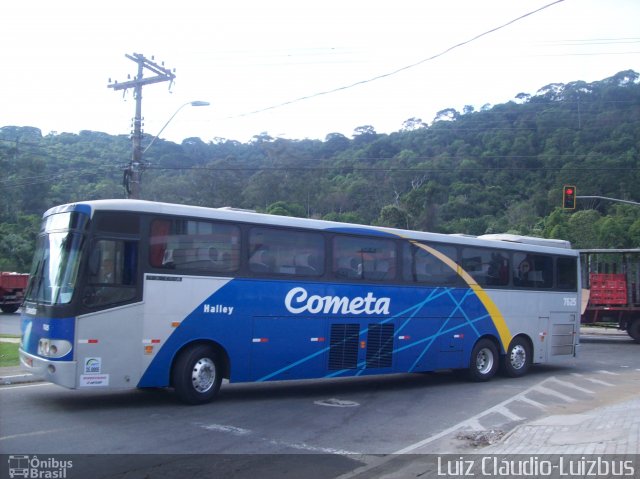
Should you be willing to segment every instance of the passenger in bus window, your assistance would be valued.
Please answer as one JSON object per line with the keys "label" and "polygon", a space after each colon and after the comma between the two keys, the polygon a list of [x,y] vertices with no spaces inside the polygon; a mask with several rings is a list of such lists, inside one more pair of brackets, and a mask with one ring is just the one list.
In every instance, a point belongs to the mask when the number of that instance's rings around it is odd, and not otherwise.
{"label": "passenger in bus window", "polygon": [[312,260],[311,257],[311,253],[302,253],[297,255],[294,259],[295,269],[295,273],[301,275],[316,275],[317,271],[315,267],[311,265]]}
{"label": "passenger in bus window", "polygon": [[499,285],[503,286],[508,284],[508,280],[509,262],[507,258],[500,253],[496,252],[497,253],[491,253],[491,259],[487,273],[487,285]]}
{"label": "passenger in bus window", "polygon": [[337,267],[335,273],[337,277],[342,278],[347,278],[352,279],[360,277],[359,270],[361,267],[360,263],[354,257],[345,256],[338,258],[337,263]]}
{"label": "passenger in bus window", "polygon": [[268,272],[272,271],[273,263],[273,259],[270,254],[268,250],[263,248],[256,251],[251,257],[249,261],[251,271],[256,272]]}
{"label": "passenger in bus window", "polygon": [[523,286],[531,286],[531,282],[528,274],[532,271],[532,259],[527,255],[523,260],[519,262],[514,281],[516,285]]}

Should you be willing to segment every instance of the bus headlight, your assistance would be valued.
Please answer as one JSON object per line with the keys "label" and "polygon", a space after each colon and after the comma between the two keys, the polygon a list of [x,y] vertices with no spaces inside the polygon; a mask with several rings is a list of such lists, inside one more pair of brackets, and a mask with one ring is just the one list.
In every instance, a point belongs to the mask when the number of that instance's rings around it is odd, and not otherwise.
{"label": "bus headlight", "polygon": [[69,353],[73,347],[69,341],[64,340],[46,339],[44,338],[39,340],[38,347],[38,355],[45,357],[57,358],[62,357]]}

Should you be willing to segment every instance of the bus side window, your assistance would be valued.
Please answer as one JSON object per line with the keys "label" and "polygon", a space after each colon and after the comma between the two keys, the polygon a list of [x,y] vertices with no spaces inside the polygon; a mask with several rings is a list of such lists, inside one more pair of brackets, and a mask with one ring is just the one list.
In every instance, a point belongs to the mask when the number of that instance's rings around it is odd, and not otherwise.
{"label": "bus side window", "polygon": [[513,270],[514,285],[524,287],[535,289],[547,289],[553,287],[553,260],[551,256],[533,254],[515,253],[514,256],[514,272]]}
{"label": "bus side window", "polygon": [[378,281],[395,279],[396,245],[394,241],[385,239],[343,236],[336,236],[333,241],[333,273],[336,278],[343,279],[354,279]]}
{"label": "bus side window", "polygon": [[324,238],[320,233],[261,227],[252,227],[249,233],[249,256],[248,263],[250,272],[260,275],[286,276],[320,276],[324,274]]}
{"label": "bus side window", "polygon": [[137,272],[138,253],[136,241],[114,240],[99,240],[94,243],[89,259],[87,278],[83,299],[84,305],[93,308],[130,301],[137,296],[136,282]]}
{"label": "bus side window", "polygon": [[557,288],[565,290],[576,291],[577,287],[577,260],[574,258],[557,258],[556,268],[557,270]]}
{"label": "bus side window", "polygon": [[533,283],[528,274],[533,270],[533,260],[530,254],[519,253],[515,253],[513,265],[514,265],[513,276],[514,286],[531,287]]}

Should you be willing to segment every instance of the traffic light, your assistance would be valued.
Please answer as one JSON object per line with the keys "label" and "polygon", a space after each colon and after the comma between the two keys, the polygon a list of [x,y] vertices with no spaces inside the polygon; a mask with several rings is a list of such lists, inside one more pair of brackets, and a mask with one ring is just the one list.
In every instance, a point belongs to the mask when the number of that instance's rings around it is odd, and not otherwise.
{"label": "traffic light", "polygon": [[563,188],[563,209],[576,209],[576,186],[566,185]]}

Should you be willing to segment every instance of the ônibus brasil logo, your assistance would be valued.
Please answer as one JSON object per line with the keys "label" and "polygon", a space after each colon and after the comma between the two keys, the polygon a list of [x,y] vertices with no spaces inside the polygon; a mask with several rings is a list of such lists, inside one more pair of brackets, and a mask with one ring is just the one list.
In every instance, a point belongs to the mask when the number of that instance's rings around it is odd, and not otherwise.
{"label": "\u00f4nibus brasil logo", "polygon": [[8,457],[9,477],[11,478],[20,477],[38,479],[67,479],[67,470],[73,467],[72,460],[61,460],[49,457],[44,459],[37,456],[21,455],[11,455]]}
{"label": "\u00f4nibus brasil logo", "polygon": [[306,313],[315,314],[321,313],[326,314],[352,314],[356,315],[363,314],[371,315],[376,314],[389,314],[390,302],[390,298],[386,297],[376,298],[372,292],[368,292],[365,297],[355,297],[351,298],[347,297],[310,295],[307,290],[301,287],[295,287],[288,292],[285,298],[285,306],[290,313],[297,314]]}

